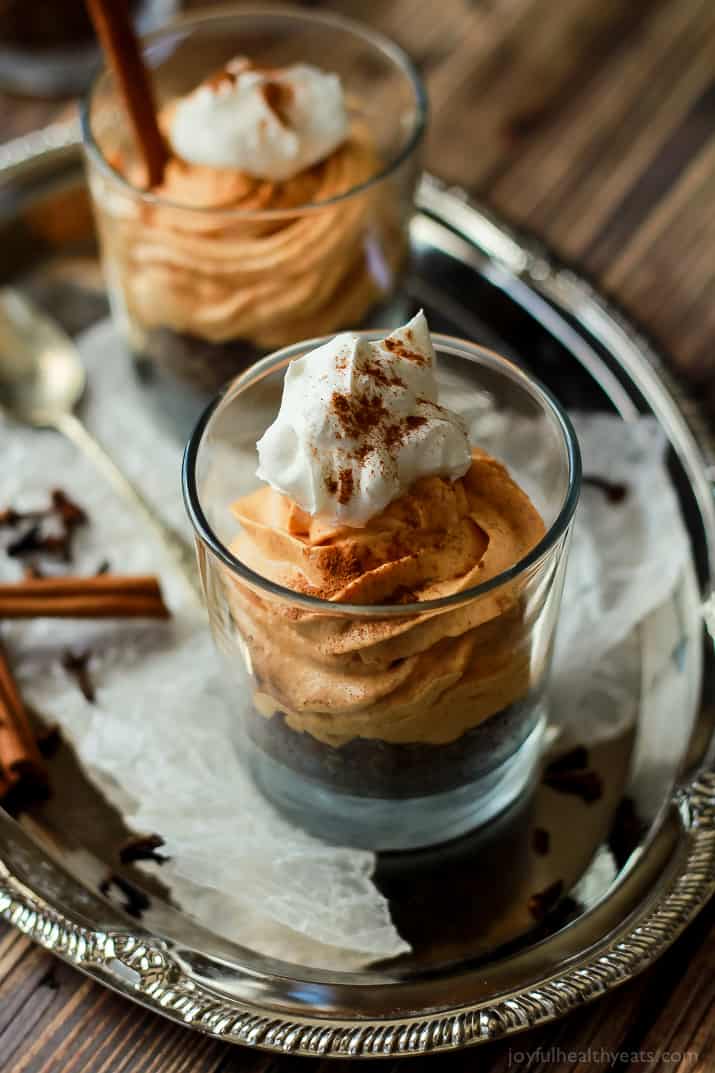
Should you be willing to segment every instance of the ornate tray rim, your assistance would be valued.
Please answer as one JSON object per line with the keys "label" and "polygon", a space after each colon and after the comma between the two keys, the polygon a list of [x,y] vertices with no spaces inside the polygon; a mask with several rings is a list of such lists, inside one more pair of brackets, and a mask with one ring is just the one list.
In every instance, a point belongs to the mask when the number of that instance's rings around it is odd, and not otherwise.
{"label": "ornate tray rim", "polygon": [[[280,1018],[244,1001],[232,1000],[189,978],[163,941],[145,933],[116,930],[99,931],[80,925],[61,913],[17,877],[0,858],[0,915],[48,950],[131,999],[178,1022],[221,1039],[276,1052],[332,1057],[397,1057],[445,1051],[502,1038],[554,1020],[618,986],[646,968],[670,946],[715,891],[715,772],[708,769],[708,756],[697,772],[676,786],[671,802],[681,826],[675,872],[663,876],[661,890],[560,972],[492,999],[438,1013],[376,1020],[334,1020],[324,1016]],[[467,194],[427,176],[420,185],[419,208],[438,217],[442,214],[473,245],[486,251],[512,284],[525,283],[535,292],[587,318],[589,331],[611,347],[618,344],[623,365],[629,373],[636,369],[660,395],[664,411],[679,410],[684,422],[675,430],[692,473],[694,490],[708,536],[712,580],[715,555],[715,512],[712,501],[715,457],[696,407],[677,386],[652,347],[610,301],[530,238],[525,238],[470,200]]]}

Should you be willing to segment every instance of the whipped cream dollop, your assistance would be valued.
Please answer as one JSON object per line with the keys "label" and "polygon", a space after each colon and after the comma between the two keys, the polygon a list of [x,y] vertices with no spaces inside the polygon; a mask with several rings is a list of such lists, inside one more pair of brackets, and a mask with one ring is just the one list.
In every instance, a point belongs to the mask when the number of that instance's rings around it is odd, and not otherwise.
{"label": "whipped cream dollop", "polygon": [[238,58],[229,62],[221,72],[176,103],[168,132],[173,152],[190,163],[239,170],[256,178],[277,181],[287,180],[331,154],[347,137],[349,125],[341,82],[337,76],[303,64],[268,70],[257,68],[247,59]]}
{"label": "whipped cream dollop", "polygon": [[439,405],[434,352],[425,315],[421,311],[407,324],[381,340],[370,342],[355,333],[343,333],[287,366],[279,414],[257,444],[259,460],[257,476],[288,497],[311,515],[321,515],[334,522],[359,527],[404,493],[421,477],[440,476],[455,480],[466,473],[472,461],[467,429],[457,414]]}

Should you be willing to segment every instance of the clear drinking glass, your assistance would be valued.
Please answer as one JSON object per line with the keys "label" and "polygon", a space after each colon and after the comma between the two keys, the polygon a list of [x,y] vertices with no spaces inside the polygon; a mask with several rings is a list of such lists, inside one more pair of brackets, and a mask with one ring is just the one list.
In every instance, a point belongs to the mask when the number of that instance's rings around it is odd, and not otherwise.
{"label": "clear drinking glass", "polygon": [[[316,340],[281,350],[242,374],[206,411],[187,446],[184,464],[184,497],[195,532],[201,574],[213,635],[225,661],[229,703],[234,705],[242,756],[266,796],[307,830],[334,841],[378,850],[402,850],[444,841],[484,824],[506,808],[533,782],[541,750],[547,686],[572,520],[580,488],[580,453],[569,419],[549,393],[516,365],[479,346],[434,334],[441,402],[464,415],[473,442],[503,462],[539,511],[547,529],[543,538],[521,561],[486,583],[443,599],[420,603],[359,606],[332,603],[288,590],[249,570],[230,550],[239,528],[229,505],[258,486],[255,443],[278,411],[286,365],[318,344]],[[435,698],[427,673],[414,696],[422,732],[410,741],[391,720],[399,692],[390,693],[389,676],[399,666],[398,681],[435,645],[435,658],[414,667],[431,666],[433,676],[452,645],[465,643],[471,655],[460,677]],[[364,674],[385,676],[387,684],[374,708],[350,706]],[[320,702],[313,711],[303,691],[307,675]],[[420,689],[424,689],[424,719],[420,719]]]}
{"label": "clear drinking glass", "polygon": [[286,207],[263,207],[266,184],[229,209],[192,203],[200,194],[174,184],[174,201],[164,192],[147,192],[128,181],[136,164],[134,144],[110,73],[98,77],[83,106],[83,133],[89,179],[113,316],[143,375],[196,417],[210,396],[222,383],[262,355],[301,339],[361,324],[368,317],[381,324],[399,319],[400,288],[408,253],[407,228],[412,209],[426,112],[425,93],[409,57],[382,35],[340,16],[298,9],[243,8],[182,18],[144,39],[144,54],[155,85],[159,108],[183,95],[239,54],[267,67],[307,62],[341,76],[351,123],[349,145],[363,147],[321,174],[320,199]]}

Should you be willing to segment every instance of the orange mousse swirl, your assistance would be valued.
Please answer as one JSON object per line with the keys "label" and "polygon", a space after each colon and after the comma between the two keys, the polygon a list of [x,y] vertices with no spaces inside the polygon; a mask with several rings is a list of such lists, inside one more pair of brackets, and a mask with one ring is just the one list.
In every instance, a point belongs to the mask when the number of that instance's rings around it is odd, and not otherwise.
{"label": "orange mousse swirl", "polygon": [[253,587],[225,574],[229,603],[258,685],[255,705],[266,717],[281,711],[290,727],[336,747],[359,737],[395,743],[454,741],[472,727],[527,693],[530,676],[529,632],[518,582],[451,609],[385,618],[340,614],[340,604],[413,603],[455,595],[494,577],[523,558],[544,534],[544,525],[534,506],[499,462],[475,448],[471,469],[454,483],[442,477],[425,477],[361,529],[335,525],[309,515],[271,487],[263,487],[233,505],[242,529],[231,548],[240,560],[260,575],[293,590],[319,597],[335,605],[335,612],[311,612],[259,593]]}
{"label": "orange mousse swirl", "polygon": [[[175,156],[167,163],[163,183],[153,193],[177,206],[134,202],[96,192],[96,200],[103,206],[99,221],[105,250],[109,251],[113,271],[119,273],[129,315],[144,330],[166,327],[216,343],[239,339],[267,349],[330,332],[349,323],[359,323],[374,302],[385,295],[404,256],[399,198],[387,179],[334,204],[322,204],[361,185],[380,172],[380,162],[369,134],[356,124],[348,140],[323,161],[280,183],[257,179],[242,172],[189,163]],[[160,121],[167,128],[170,107]],[[117,158],[113,163],[122,172],[122,162]],[[126,176],[140,185],[138,176]],[[269,214],[251,218],[250,213]]]}

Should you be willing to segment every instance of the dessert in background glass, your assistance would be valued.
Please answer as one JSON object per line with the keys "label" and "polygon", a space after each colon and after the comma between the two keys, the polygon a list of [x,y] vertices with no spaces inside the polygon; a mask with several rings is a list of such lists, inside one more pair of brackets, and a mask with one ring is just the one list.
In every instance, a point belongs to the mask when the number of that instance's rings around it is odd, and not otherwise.
{"label": "dessert in background glass", "polygon": [[[448,840],[489,821],[528,788],[537,769],[545,720],[545,695],[572,521],[580,483],[579,450],[569,421],[553,398],[523,370],[479,346],[429,333],[422,314],[383,340],[377,333],[345,333],[316,349],[316,341],[284,349],[248,370],[206,411],[187,448],[184,466],[184,498],[196,532],[200,568],[213,634],[224,657],[242,755],[266,796],[300,824],[324,838],[377,850],[401,850]],[[488,440],[489,454],[479,446],[480,430]]]}
{"label": "dessert in background glass", "polygon": [[419,78],[407,57],[384,37],[341,17],[286,8],[186,17],[144,40],[144,56],[154,82],[161,125],[172,151],[160,188],[143,191],[141,170],[112,78],[103,72],[88,96],[83,110],[84,136],[90,184],[113,315],[142,372],[173,391],[197,417],[196,395],[212,392],[262,354],[299,340],[359,324],[368,316],[394,323],[407,253],[407,227],[412,208],[425,115],[425,98]]}

